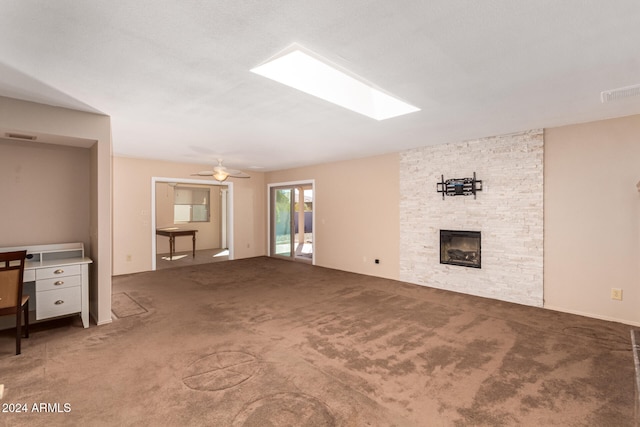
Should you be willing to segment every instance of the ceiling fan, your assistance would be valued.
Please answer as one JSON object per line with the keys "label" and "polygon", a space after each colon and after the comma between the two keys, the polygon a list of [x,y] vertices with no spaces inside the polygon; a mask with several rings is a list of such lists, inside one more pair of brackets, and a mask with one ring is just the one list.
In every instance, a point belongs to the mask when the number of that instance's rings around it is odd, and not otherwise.
{"label": "ceiling fan", "polygon": [[243,172],[239,170],[229,169],[222,165],[222,159],[218,159],[218,165],[214,167],[212,171],[201,171],[191,175],[194,176],[211,176],[218,181],[222,182],[226,180],[230,177],[237,178],[250,178],[250,176]]}

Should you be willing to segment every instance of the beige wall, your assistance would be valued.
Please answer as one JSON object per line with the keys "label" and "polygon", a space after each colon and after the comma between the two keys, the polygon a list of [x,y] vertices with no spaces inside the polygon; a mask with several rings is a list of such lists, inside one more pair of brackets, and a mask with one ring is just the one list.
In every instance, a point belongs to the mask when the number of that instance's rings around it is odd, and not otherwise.
{"label": "beige wall", "polygon": [[[549,129],[545,133],[545,259],[544,288],[545,306],[553,309],[640,325],[640,195],[635,187],[640,179],[640,115],[629,117]],[[623,301],[615,301],[610,298],[611,288],[622,288]]]}
{"label": "beige wall", "polygon": [[[0,198],[2,205],[0,227],[0,247],[76,242],[83,242],[88,252],[90,244],[90,173],[91,160],[89,148],[81,148],[33,142],[0,139]],[[20,227],[15,225],[20,223],[29,225]]]}
{"label": "beige wall", "polygon": [[[111,144],[111,125],[109,116],[88,113],[8,98],[0,96],[0,136],[8,131],[40,135],[43,141],[55,144],[81,144],[90,149],[90,179],[89,212],[90,244],[86,251],[94,261],[90,268],[90,314],[98,324],[111,323]],[[18,229],[29,229],[32,225],[25,217],[11,225]],[[51,240],[43,234],[43,240]],[[43,175],[42,182],[49,178]]]}
{"label": "beige wall", "polygon": [[[151,222],[152,205],[151,194],[152,177],[184,179],[195,179],[189,175],[195,171],[211,168],[211,165],[193,164],[129,158],[123,157],[113,157],[114,178],[113,183],[114,228],[113,233],[113,274],[117,275],[152,270],[152,237]],[[234,212],[233,219],[234,259],[266,255],[266,213],[265,209],[266,199],[264,192],[264,173],[251,173],[251,179],[232,179]]]}
{"label": "beige wall", "polygon": [[[315,224],[314,235],[316,258],[316,265],[364,274],[394,279],[399,278],[399,153],[380,156],[267,173],[266,178],[267,184],[297,181],[315,180]],[[380,264],[373,263],[376,258],[380,260]]]}

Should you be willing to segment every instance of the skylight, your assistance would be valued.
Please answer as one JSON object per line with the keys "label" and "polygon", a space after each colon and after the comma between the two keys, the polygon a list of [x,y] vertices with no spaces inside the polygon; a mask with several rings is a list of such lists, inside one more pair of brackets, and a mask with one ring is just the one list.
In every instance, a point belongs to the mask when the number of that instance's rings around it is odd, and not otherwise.
{"label": "skylight", "polygon": [[294,45],[293,49],[266,62],[250,71],[322,99],[377,120],[382,120],[418,111],[419,109],[381,91],[353,75],[338,69],[319,56]]}

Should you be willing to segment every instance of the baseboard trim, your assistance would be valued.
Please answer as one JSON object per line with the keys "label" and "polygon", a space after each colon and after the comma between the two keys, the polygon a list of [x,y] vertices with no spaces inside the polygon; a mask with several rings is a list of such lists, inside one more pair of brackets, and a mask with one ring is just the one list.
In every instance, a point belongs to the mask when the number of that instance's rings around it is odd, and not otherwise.
{"label": "baseboard trim", "polygon": [[96,318],[90,313],[90,319],[98,326],[99,326],[112,323],[113,320],[110,316],[110,318],[100,322],[98,322]]}
{"label": "baseboard trim", "polygon": [[640,322],[635,322],[623,319],[616,318],[589,313],[548,305],[544,304],[543,308],[551,310],[556,311],[592,318],[619,323],[636,327],[640,327]]}

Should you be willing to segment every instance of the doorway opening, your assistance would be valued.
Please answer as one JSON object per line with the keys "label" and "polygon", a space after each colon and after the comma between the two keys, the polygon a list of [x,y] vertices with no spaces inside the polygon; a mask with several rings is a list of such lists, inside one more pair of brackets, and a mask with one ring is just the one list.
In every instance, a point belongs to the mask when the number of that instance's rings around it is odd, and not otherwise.
{"label": "doorway opening", "polygon": [[273,184],[269,184],[269,252],[270,256],[315,264],[314,213],[314,181],[305,181],[303,182],[296,182]]}
{"label": "doorway opening", "polygon": [[152,260],[152,270],[223,261],[233,259],[233,186],[231,182],[220,184],[214,181],[206,180],[153,177],[151,190],[152,200],[151,228]]}

